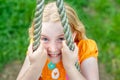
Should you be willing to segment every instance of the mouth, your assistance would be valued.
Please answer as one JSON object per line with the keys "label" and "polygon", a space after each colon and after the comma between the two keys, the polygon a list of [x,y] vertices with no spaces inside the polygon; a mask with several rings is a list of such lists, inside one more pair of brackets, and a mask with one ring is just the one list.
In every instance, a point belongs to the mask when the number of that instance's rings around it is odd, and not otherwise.
{"label": "mouth", "polygon": [[61,55],[61,53],[57,54],[47,54],[51,57],[57,57]]}

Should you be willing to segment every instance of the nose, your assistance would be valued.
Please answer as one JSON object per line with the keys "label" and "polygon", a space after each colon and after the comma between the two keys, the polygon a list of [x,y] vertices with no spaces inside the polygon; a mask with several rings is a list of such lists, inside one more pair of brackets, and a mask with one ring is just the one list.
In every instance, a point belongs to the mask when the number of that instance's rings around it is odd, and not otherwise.
{"label": "nose", "polygon": [[49,51],[55,53],[53,52],[57,52],[57,44],[55,42],[51,42],[48,47],[48,49]]}

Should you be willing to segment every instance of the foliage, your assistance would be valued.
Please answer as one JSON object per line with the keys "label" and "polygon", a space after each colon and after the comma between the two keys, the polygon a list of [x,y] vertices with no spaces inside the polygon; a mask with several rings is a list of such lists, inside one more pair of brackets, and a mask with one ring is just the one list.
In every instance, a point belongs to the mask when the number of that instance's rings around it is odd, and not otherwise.
{"label": "foliage", "polygon": [[0,47],[1,45],[0,50],[1,54],[0,55],[0,67],[1,67],[7,63],[7,62],[18,59],[21,60],[23,60],[26,52],[28,43],[29,43],[28,38],[28,29],[31,23],[32,19],[32,17],[35,5],[35,4],[36,3],[31,0],[22,0],[18,1],[14,0],[16,1],[10,0],[3,0],[1,1],[0,2]]}
{"label": "foliage", "polygon": [[[120,30],[119,24],[120,20],[120,9],[119,11],[120,5],[120,0],[77,0],[73,0],[70,2],[69,0],[65,0],[65,2],[69,3],[75,10],[77,12],[78,16],[85,26],[86,30],[86,33],[88,37],[93,39],[97,42],[99,50],[99,62],[101,63],[105,63],[107,68],[106,67],[106,71],[112,73],[113,71],[116,77],[116,80],[119,80],[120,78],[120,77],[118,77],[120,73],[120,65],[119,67],[113,66],[119,64],[120,62],[120,54],[119,56],[120,51],[119,47],[120,45],[119,40],[120,42],[120,36],[119,38]],[[14,60],[20,60],[22,61],[24,59],[28,44],[29,44],[28,31],[28,29],[31,24],[34,14],[35,6],[36,2],[32,0],[18,0],[20,1],[14,0],[0,0],[0,53],[1,51],[0,58],[0,69],[7,63]],[[45,2],[47,3],[49,1],[55,1],[53,0],[49,0]],[[115,68],[118,68],[118,70],[115,70]],[[116,62],[117,60],[117,64]]]}

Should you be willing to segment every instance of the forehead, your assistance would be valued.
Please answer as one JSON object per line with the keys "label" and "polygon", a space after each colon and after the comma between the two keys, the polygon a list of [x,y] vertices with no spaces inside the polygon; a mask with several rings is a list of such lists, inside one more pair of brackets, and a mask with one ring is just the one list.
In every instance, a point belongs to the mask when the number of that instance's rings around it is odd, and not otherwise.
{"label": "forehead", "polygon": [[60,22],[58,21],[56,22],[43,22],[42,25],[42,29],[41,34],[48,35],[52,35],[50,34],[55,35],[59,35],[63,34],[63,28]]}

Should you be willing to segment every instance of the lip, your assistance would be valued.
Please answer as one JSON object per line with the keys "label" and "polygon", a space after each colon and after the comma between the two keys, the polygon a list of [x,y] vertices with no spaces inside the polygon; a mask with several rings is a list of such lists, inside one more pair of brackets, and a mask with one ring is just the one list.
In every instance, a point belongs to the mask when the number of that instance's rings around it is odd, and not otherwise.
{"label": "lip", "polygon": [[61,53],[57,54],[47,54],[51,57],[57,57],[61,55]]}

